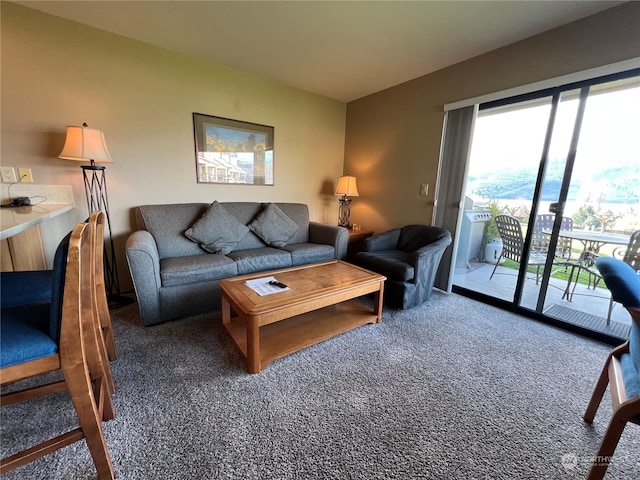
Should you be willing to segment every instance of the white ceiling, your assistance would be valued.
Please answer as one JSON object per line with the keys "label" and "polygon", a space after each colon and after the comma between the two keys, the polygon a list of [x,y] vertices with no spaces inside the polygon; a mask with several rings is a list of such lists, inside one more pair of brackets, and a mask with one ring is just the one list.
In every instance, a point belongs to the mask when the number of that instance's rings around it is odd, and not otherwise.
{"label": "white ceiling", "polygon": [[624,1],[543,1],[539,0],[501,1],[267,1],[112,1],[95,0],[91,1],[15,1],[19,4],[181,53],[231,67],[338,100],[350,101],[432,72],[553,28],[619,5]]}

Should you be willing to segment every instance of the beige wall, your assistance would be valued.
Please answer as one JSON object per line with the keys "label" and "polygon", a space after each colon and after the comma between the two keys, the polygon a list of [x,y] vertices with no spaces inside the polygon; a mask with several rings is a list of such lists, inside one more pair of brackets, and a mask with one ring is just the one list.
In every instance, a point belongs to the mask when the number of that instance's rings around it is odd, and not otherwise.
{"label": "beige wall", "polygon": [[[379,231],[411,223],[431,223],[434,196],[444,112],[446,104],[601,66],[640,56],[640,2],[632,2],[455,65],[350,103],[347,107],[347,119],[345,153],[345,171],[357,177],[360,196],[352,202],[351,219],[365,228]],[[428,197],[419,196],[419,186],[425,183],[430,185]]]}
{"label": "beige wall", "polygon": [[[312,220],[337,224],[337,201],[331,190],[343,170],[345,104],[221,66],[214,65],[3,1],[1,15],[1,162],[3,166],[30,167],[36,184],[72,184],[76,206],[74,213],[43,227],[49,260],[63,230],[86,217],[86,204],[79,163],[56,158],[63,145],[66,126],[86,123],[104,132],[114,163],[107,166],[110,206],[121,274],[129,282],[123,251],[125,238],[132,229],[131,207],[142,204],[181,202],[246,201],[285,201],[308,203]],[[192,116],[194,112],[275,126],[275,187],[207,185],[196,183]]]}
{"label": "beige wall", "polygon": [[[312,220],[335,223],[338,205],[331,191],[342,171],[357,176],[360,195],[352,204],[352,220],[376,231],[413,222],[431,223],[444,104],[627,59],[640,55],[637,21],[640,16],[640,2],[633,2],[347,104],[348,105],[230,69],[187,57],[2,1],[1,20],[1,110],[0,161],[4,166],[31,167],[36,184],[72,184],[76,205],[74,213],[52,221],[43,230],[49,259],[63,232],[87,215],[79,164],[56,158],[64,142],[65,126],[86,123],[105,132],[114,163],[107,168],[113,228],[125,287],[129,284],[123,252],[125,238],[133,227],[130,211],[133,206],[147,203],[234,200],[303,202],[309,204]],[[192,119],[193,111],[275,126],[276,166],[275,187],[220,186],[196,184]],[[418,194],[422,182],[431,185],[427,198]]]}

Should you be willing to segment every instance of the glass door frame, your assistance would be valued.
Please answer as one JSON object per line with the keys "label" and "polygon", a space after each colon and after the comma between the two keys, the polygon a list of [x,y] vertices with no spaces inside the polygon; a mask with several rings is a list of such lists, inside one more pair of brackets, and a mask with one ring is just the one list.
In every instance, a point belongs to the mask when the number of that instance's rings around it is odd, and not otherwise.
{"label": "glass door frame", "polygon": [[[568,194],[583,119],[586,106],[586,102],[591,86],[623,79],[640,76],[640,69],[636,68],[627,71],[576,82],[487,103],[480,105],[480,110],[547,97],[552,97],[552,111],[549,116],[545,139],[532,200],[532,208],[523,247],[523,258],[527,258],[531,252],[532,241],[531,234],[538,211],[551,142],[553,127],[556,119],[558,104],[561,100],[563,91],[580,90],[578,107],[558,199],[551,213],[556,214],[550,238],[549,252],[555,252],[561,228],[563,213]],[[519,267],[516,287],[513,300],[509,301],[452,284],[452,291],[525,316],[614,345],[621,343],[620,339],[615,337],[545,315],[542,312],[553,265],[553,255],[549,253],[543,271],[536,309],[521,306],[527,266],[527,262],[522,262]],[[454,265],[450,265],[453,272]],[[463,213],[460,208],[459,215]]]}
{"label": "glass door frame", "polygon": [[[551,203],[549,213],[556,215],[549,240],[548,251],[537,302],[534,312],[543,313],[544,305],[560,230],[573,170],[588,95],[591,86],[587,85],[580,88],[579,102],[575,117],[571,140],[567,154],[562,182],[557,202]],[[523,253],[523,258],[528,258],[530,251],[535,220],[538,213],[545,175],[549,160],[549,153],[558,109],[563,93],[575,89],[568,89],[555,92],[552,99],[552,106],[537,179],[532,200],[532,206]],[[524,276],[526,272],[526,262],[522,262],[515,291],[514,302],[521,307],[522,295],[524,284]]]}

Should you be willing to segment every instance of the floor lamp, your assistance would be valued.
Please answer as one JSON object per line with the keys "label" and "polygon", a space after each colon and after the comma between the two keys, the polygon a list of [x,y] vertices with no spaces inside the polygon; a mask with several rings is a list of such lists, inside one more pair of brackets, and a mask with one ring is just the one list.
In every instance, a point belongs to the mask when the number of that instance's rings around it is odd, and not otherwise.
{"label": "floor lamp", "polygon": [[350,205],[352,200],[347,198],[349,196],[359,196],[356,185],[356,178],[349,175],[339,177],[338,185],[336,189],[335,195],[344,195],[339,200],[339,226],[347,228],[351,228],[350,219]]}
{"label": "floor lamp", "polygon": [[90,165],[81,165],[83,175],[86,199],[89,215],[94,211],[101,210],[105,212],[108,235],[108,248],[104,248],[104,266],[105,284],[110,308],[115,308],[131,303],[130,299],[121,297],[114,245],[112,236],[105,170],[105,166],[96,165],[96,163],[112,163],[103,132],[96,129],[89,128],[85,122],[81,127],[77,126],[68,126],[65,143],[58,158],[77,161],[89,161]]}

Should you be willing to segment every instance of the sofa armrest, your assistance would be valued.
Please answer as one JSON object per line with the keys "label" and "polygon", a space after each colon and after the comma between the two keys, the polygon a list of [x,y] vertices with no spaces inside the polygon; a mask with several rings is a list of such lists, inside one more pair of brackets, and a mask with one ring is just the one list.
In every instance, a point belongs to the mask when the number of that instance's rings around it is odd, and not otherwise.
{"label": "sofa armrest", "polygon": [[125,248],[127,260],[140,310],[142,325],[149,325],[161,322],[159,292],[161,286],[159,253],[153,236],[147,230],[139,230],[131,234],[127,239]]}
{"label": "sofa armrest", "polygon": [[348,245],[348,232],[344,227],[335,226],[314,222],[309,222],[309,242],[312,243],[330,245],[334,247],[336,259],[343,259],[346,257]]}
{"label": "sofa armrest", "polygon": [[389,250],[395,250],[401,233],[401,229],[397,228],[366,238],[364,244],[364,251],[371,252]]}

